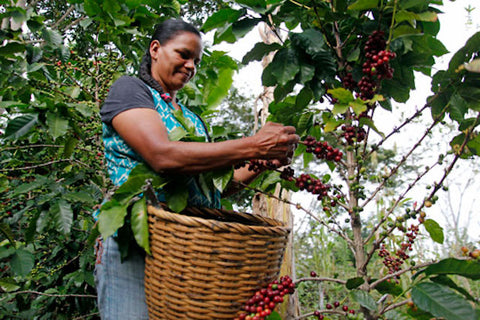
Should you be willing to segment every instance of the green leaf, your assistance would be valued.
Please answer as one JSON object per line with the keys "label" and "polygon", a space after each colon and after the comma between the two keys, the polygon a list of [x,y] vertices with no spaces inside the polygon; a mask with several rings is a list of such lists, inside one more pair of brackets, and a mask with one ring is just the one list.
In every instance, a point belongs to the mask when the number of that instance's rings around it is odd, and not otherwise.
{"label": "green leaf", "polygon": [[372,311],[378,310],[377,309],[376,302],[370,294],[364,291],[360,290],[354,290],[350,292],[350,294],[354,301],[358,302],[360,305]]}
{"label": "green leaf", "polygon": [[430,313],[436,317],[442,317],[448,320],[476,320],[475,312],[471,305],[464,299],[449,288],[440,284],[428,282],[423,282],[414,286],[411,293],[412,299],[416,306],[421,309]]}
{"label": "green leaf", "polygon": [[334,88],[336,89],[331,89],[327,90],[328,93],[332,95],[332,97],[337,99],[340,104],[349,104],[349,103],[354,101],[354,98],[352,92],[346,89],[342,88]]}
{"label": "green leaf", "polygon": [[8,189],[10,184],[8,178],[2,175],[0,175],[0,193],[3,192],[4,192]]}
{"label": "green leaf", "polygon": [[177,127],[168,133],[168,137],[170,141],[179,141],[186,137],[188,134],[186,130],[181,127]]}
{"label": "green leaf", "polygon": [[147,179],[151,180],[153,188],[155,189],[163,187],[167,183],[166,179],[160,176],[151,169],[147,164],[141,163],[136,166],[130,173],[128,178],[126,182],[124,183],[117,189],[112,197],[114,199],[120,204],[124,205],[128,203],[133,197],[143,192],[142,188],[145,184]]}
{"label": "green leaf", "polygon": [[480,280],[480,261],[472,260],[461,260],[453,258],[447,258],[429,266],[423,271],[427,275],[454,274],[469,278],[473,280]]}
{"label": "green leaf", "polygon": [[264,0],[237,0],[236,3],[242,5],[255,11],[259,13],[264,13],[266,10],[266,1]]}
{"label": "green leaf", "polygon": [[273,172],[267,172],[266,175],[265,179],[263,180],[260,188],[264,190],[265,190],[271,186],[281,181],[280,174],[280,173],[276,171],[271,171]]}
{"label": "green leaf", "polygon": [[10,278],[1,278],[0,281],[0,287],[3,291],[8,292],[12,292],[17,290],[21,287],[14,279]]}
{"label": "green leaf", "polygon": [[221,192],[223,192],[233,178],[233,172],[234,172],[232,168],[223,168],[225,169],[214,170],[216,171],[212,172],[213,183],[216,189],[220,191]]}
{"label": "green leaf", "polygon": [[233,82],[234,70],[229,68],[222,68],[218,73],[218,80],[214,87],[209,93],[206,100],[208,108],[213,108],[219,105],[224,98],[226,97]]}
{"label": "green leaf", "polygon": [[293,49],[289,48],[285,48],[278,51],[275,55],[272,61],[269,66],[271,68],[271,72],[275,77],[279,85],[285,85],[288,81],[292,80],[299,71],[298,60],[296,53]]}
{"label": "green leaf", "polygon": [[262,21],[260,18],[245,18],[238,21],[237,21],[232,24],[232,32],[234,36],[238,39],[243,37],[255,27],[258,23]]}
{"label": "green leaf", "polygon": [[334,131],[337,127],[344,123],[345,122],[341,120],[337,120],[333,118],[331,118],[326,122],[324,130],[326,132],[330,132]]}
{"label": "green leaf", "polygon": [[295,127],[297,128],[297,134],[301,135],[310,127],[311,127],[313,119],[313,113],[309,112],[308,112],[301,114],[301,115]]}
{"label": "green leaf", "polygon": [[145,196],[143,198],[137,201],[133,206],[131,212],[131,226],[134,237],[138,245],[144,249],[148,255],[150,253],[149,242],[148,221],[147,206]]}
{"label": "green leaf", "polygon": [[386,281],[382,281],[382,282],[377,285],[376,285],[375,289],[382,294],[389,294],[397,296],[401,295],[403,293],[403,289],[400,285],[394,284],[396,283]]}
{"label": "green leaf", "polygon": [[425,228],[431,236],[432,240],[438,243],[443,244],[444,240],[444,236],[443,229],[437,222],[431,219],[426,219],[423,224]]}
{"label": "green leaf", "polygon": [[225,41],[229,43],[233,43],[237,40],[233,33],[232,28],[232,24],[228,24],[216,30],[214,37],[214,44],[218,44],[222,42],[223,41]]}
{"label": "green leaf", "polygon": [[200,173],[197,178],[197,181],[200,188],[203,194],[207,199],[210,203],[212,200],[211,194],[212,186],[212,181],[210,177],[211,176],[210,172],[206,173]]}
{"label": "green leaf", "polygon": [[480,155],[480,135],[477,135],[477,136],[468,142],[467,145],[466,145],[471,152],[476,155]]}
{"label": "green leaf", "polygon": [[348,63],[349,62],[353,62],[358,61],[358,60],[360,56],[360,50],[357,46],[354,51],[350,52],[347,58]]}
{"label": "green leaf", "polygon": [[118,229],[124,225],[125,217],[127,214],[127,208],[128,204],[122,204],[113,199],[101,205],[98,221],[98,225],[99,231],[103,238],[105,239],[113,235]]}
{"label": "green leaf", "polygon": [[412,319],[419,320],[424,320],[421,318],[413,318],[407,314],[398,310],[389,310],[384,314],[386,317],[386,319],[393,320],[414,320]]}
{"label": "green leaf", "polygon": [[455,290],[460,293],[464,296],[469,300],[475,303],[476,301],[475,299],[467,290],[462,287],[458,286],[454,281],[447,276],[445,275],[438,275],[440,276],[430,278],[431,281],[437,283],[447,286]]}
{"label": "green leaf", "polygon": [[365,101],[361,99],[356,99],[356,100],[349,103],[349,106],[352,107],[352,108],[355,113],[355,114],[359,115],[367,110],[367,105]]}
{"label": "green leaf", "polygon": [[46,121],[49,128],[50,133],[54,139],[54,140],[59,137],[64,135],[67,131],[69,127],[69,125],[68,120],[62,117],[55,113],[49,112],[48,112],[46,117]]}
{"label": "green leaf", "polygon": [[5,131],[5,138],[16,139],[24,135],[29,132],[32,127],[38,122],[38,114],[27,114],[19,116],[13,119],[8,122],[7,127]]}
{"label": "green leaf", "polygon": [[345,104],[336,103],[333,108],[332,111],[333,114],[336,115],[345,113],[349,108],[349,106]]}
{"label": "green leaf", "polygon": [[42,36],[45,41],[50,45],[53,47],[59,47],[62,45],[63,41],[61,34],[58,31],[54,30],[50,30],[45,28],[43,29],[42,30]]}
{"label": "green leaf", "polygon": [[18,101],[0,101],[0,108],[6,109],[15,108],[13,107],[23,108],[28,107],[28,104],[23,103]]}
{"label": "green leaf", "polygon": [[270,315],[267,316],[266,320],[282,320],[282,319],[279,313],[275,311],[272,311]]}
{"label": "green leaf", "polygon": [[296,98],[295,103],[296,106],[303,109],[304,108],[308,106],[313,98],[313,93],[310,88],[306,87],[304,87],[299,93]]}
{"label": "green leaf", "polygon": [[354,289],[358,287],[364,283],[366,281],[361,277],[354,277],[356,278],[351,278],[347,280],[346,284],[346,288],[350,290]]}
{"label": "green leaf", "polygon": [[46,179],[39,178],[34,181],[27,183],[21,184],[17,186],[11,196],[14,197],[18,196],[18,195],[26,193],[37,189],[45,185],[46,181]]}
{"label": "green leaf", "polygon": [[263,57],[271,52],[276,51],[282,48],[281,44],[275,43],[268,44],[261,42],[255,44],[253,48],[248,52],[245,55],[242,60],[242,64],[247,64],[252,61],[259,61],[263,59]]}
{"label": "green leaf", "polygon": [[0,56],[14,56],[15,53],[20,52],[24,52],[25,50],[25,45],[22,44],[17,42],[11,42],[1,46],[0,49]]}
{"label": "green leaf", "polygon": [[74,151],[76,146],[77,145],[79,141],[78,139],[74,137],[71,137],[65,142],[64,147],[63,156],[66,158],[70,158]]}
{"label": "green leaf", "polygon": [[175,118],[184,128],[189,134],[194,135],[195,135],[195,127],[191,120],[185,117],[182,110],[175,110],[173,113],[173,114]]}
{"label": "green leaf", "polygon": [[173,183],[168,185],[165,189],[165,196],[168,207],[175,212],[180,212],[186,208],[188,199],[188,191],[184,184],[180,183]]}
{"label": "green leaf", "polygon": [[103,8],[104,10],[112,15],[117,12],[121,10],[121,6],[119,4],[117,0],[103,0]]}
{"label": "green leaf", "polygon": [[468,105],[466,101],[457,93],[454,93],[450,98],[450,100],[448,106],[448,111],[452,120],[459,122],[460,122],[464,119],[465,115],[468,110]]}
{"label": "green leaf", "polygon": [[101,8],[96,0],[85,0],[83,4],[84,9],[87,14],[87,15],[91,17],[101,13]]}
{"label": "green leaf", "polygon": [[5,223],[0,223],[0,233],[4,235],[14,247],[15,244],[14,235],[9,225]]}
{"label": "green leaf", "polygon": [[359,0],[348,6],[349,11],[350,10],[354,10],[358,11],[372,9],[377,8],[378,4],[378,0]]}
{"label": "green leaf", "polygon": [[365,125],[367,126],[376,132],[383,137],[384,137],[384,134],[378,130],[374,124],[373,120],[369,118],[363,117],[362,116],[359,120],[359,126],[361,127]]}
{"label": "green leaf", "polygon": [[214,29],[222,26],[228,23],[232,23],[238,20],[245,11],[243,10],[235,10],[230,8],[226,8],[218,11],[209,16],[201,28],[203,32],[207,32]]}
{"label": "green leaf", "polygon": [[72,225],[73,219],[73,212],[69,203],[62,199],[54,203],[50,208],[50,212],[55,220],[60,232],[64,234],[69,234]]}
{"label": "green leaf", "polygon": [[74,192],[69,192],[65,194],[64,194],[63,198],[74,202],[80,202],[88,204],[92,204],[96,201],[94,197],[89,193],[85,191],[81,190],[80,191]]}
{"label": "green leaf", "polygon": [[458,50],[450,60],[449,65],[448,71],[450,74],[454,74],[459,66],[464,64],[465,62],[469,62],[473,54],[473,53],[477,52],[480,45],[480,32],[477,32],[469,38],[466,43],[465,46]]}
{"label": "green leaf", "polygon": [[28,225],[26,229],[25,230],[25,242],[27,243],[31,243],[34,241],[35,237],[34,238],[37,229],[37,225],[39,218],[41,214],[41,210],[40,212],[39,210],[35,212],[28,223]]}
{"label": "green leaf", "polygon": [[33,254],[28,251],[24,249],[17,249],[14,254],[11,260],[10,259],[10,264],[11,268],[16,275],[22,277],[27,276],[30,272],[34,266],[35,259]]}

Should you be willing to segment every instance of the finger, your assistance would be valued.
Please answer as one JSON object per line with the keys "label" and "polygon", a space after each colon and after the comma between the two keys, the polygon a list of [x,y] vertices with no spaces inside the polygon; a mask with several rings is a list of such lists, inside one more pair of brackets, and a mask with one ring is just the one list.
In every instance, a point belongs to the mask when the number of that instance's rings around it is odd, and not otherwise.
{"label": "finger", "polygon": [[292,126],[284,126],[284,128],[285,132],[291,134],[295,134],[296,130],[296,128]]}

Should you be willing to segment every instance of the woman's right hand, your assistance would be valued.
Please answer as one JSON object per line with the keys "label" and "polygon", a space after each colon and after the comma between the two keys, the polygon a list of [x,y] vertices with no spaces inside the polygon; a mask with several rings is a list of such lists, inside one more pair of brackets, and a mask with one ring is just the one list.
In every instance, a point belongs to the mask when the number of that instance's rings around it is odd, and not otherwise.
{"label": "woman's right hand", "polygon": [[299,140],[299,136],[295,133],[296,131],[295,127],[291,126],[285,126],[278,123],[268,122],[252,137],[255,139],[259,154],[258,158],[265,159],[275,159],[282,163],[289,163]]}

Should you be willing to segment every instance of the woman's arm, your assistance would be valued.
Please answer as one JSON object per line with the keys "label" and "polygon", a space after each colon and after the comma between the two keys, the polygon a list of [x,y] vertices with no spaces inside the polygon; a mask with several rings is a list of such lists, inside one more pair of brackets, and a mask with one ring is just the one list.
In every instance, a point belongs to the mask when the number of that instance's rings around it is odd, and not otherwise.
{"label": "woman's arm", "polygon": [[166,171],[193,174],[233,165],[248,159],[276,159],[282,162],[287,161],[299,139],[295,132],[295,128],[275,123],[266,123],[258,133],[253,136],[240,139],[213,143],[170,141],[166,129],[160,116],[154,109],[138,108],[124,111],[113,118],[112,123],[114,128],[130,147],[140,154],[145,161],[157,172]]}

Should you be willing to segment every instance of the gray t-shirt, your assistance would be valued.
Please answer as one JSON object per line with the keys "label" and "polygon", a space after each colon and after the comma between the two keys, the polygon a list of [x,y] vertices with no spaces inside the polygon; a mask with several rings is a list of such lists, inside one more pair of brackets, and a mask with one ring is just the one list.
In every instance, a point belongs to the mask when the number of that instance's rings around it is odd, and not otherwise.
{"label": "gray t-shirt", "polygon": [[107,98],[101,108],[100,113],[102,122],[110,125],[113,118],[120,113],[127,110],[137,108],[148,108],[155,109],[154,101],[150,90],[142,80],[136,77],[128,76],[123,76],[116,80],[110,88]]}

